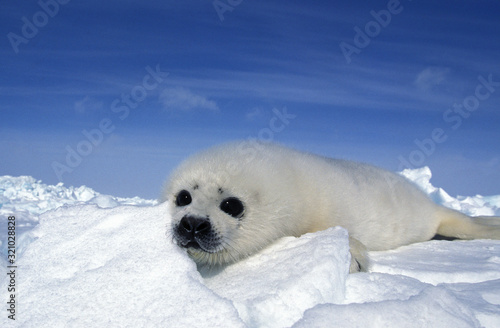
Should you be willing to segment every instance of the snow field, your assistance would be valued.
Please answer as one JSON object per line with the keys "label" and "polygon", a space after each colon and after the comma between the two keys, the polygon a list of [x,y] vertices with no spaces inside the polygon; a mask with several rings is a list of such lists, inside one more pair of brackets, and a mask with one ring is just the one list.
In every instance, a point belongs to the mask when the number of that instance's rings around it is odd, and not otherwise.
{"label": "snow field", "polygon": [[[9,319],[6,302],[9,298],[7,274],[0,277],[0,299],[5,308],[0,317],[0,327],[313,327],[500,327],[500,241],[486,240],[462,241],[431,241],[384,252],[371,252],[373,267],[370,273],[348,274],[349,262],[347,232],[340,227],[298,237],[287,237],[252,257],[231,266],[220,272],[198,272],[195,265],[180,248],[174,245],[166,232],[170,219],[167,214],[167,205],[140,199],[123,199],[99,194],[87,187],[48,186],[30,177],[0,177],[0,226],[5,227],[8,215],[16,215],[16,321]],[[500,196],[485,197],[479,196],[454,198],[430,184],[430,169],[423,169],[402,172],[422,187],[434,200],[472,215],[500,215]],[[7,272],[6,229],[0,229],[2,272]]]}

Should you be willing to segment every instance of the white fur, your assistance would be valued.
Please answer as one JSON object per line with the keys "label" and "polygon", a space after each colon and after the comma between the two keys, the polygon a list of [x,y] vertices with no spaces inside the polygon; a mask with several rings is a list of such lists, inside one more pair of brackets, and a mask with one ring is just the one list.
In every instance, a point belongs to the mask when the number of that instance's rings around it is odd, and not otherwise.
{"label": "white fur", "polygon": [[[476,222],[461,213],[436,205],[418,188],[401,176],[369,165],[348,161],[331,159],[290,149],[278,145],[241,142],[219,146],[191,157],[174,172],[160,199],[169,200],[172,217],[172,232],[185,215],[208,217],[216,234],[222,238],[223,242],[216,252],[211,253],[189,248],[188,253],[200,264],[214,265],[232,262],[257,252],[279,238],[286,236],[297,236],[335,226],[341,226],[347,229],[351,237],[352,271],[358,266],[367,269],[366,250],[385,250],[412,243],[430,240],[437,232],[450,237],[471,238],[484,237],[500,239],[500,227]],[[245,204],[244,216],[238,220],[219,210],[219,203],[226,197],[237,197]],[[183,189],[191,192],[193,200],[189,206],[176,207],[175,196]]]}

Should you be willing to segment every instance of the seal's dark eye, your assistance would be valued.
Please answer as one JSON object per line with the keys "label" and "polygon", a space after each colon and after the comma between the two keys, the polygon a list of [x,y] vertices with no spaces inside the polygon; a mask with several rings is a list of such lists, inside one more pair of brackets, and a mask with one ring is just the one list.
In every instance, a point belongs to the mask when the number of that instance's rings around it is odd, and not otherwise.
{"label": "seal's dark eye", "polygon": [[181,190],[178,194],[176,198],[176,202],[175,202],[177,206],[186,206],[188,205],[192,202],[192,198],[190,194],[187,190]]}
{"label": "seal's dark eye", "polygon": [[244,206],[242,202],[237,198],[233,197],[230,197],[223,200],[220,205],[220,209],[224,212],[236,218],[240,218],[242,215],[244,211]]}

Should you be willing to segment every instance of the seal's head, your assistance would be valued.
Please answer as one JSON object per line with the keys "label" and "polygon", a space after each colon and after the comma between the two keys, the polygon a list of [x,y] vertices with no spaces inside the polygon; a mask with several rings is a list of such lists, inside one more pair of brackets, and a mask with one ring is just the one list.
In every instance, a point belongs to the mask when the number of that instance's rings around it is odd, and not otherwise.
{"label": "seal's head", "polygon": [[[279,177],[274,174],[277,168],[273,165],[267,153],[244,142],[215,148],[189,158],[172,174],[161,199],[169,202],[169,210],[173,220],[168,232],[179,247],[186,248],[188,253],[198,264],[212,266],[233,262],[253,254],[281,237],[294,234],[294,228],[289,226],[287,218],[292,210],[292,202],[282,198],[280,191],[283,187],[283,174],[287,174],[286,168],[280,167]],[[291,177],[284,181],[294,181]]]}

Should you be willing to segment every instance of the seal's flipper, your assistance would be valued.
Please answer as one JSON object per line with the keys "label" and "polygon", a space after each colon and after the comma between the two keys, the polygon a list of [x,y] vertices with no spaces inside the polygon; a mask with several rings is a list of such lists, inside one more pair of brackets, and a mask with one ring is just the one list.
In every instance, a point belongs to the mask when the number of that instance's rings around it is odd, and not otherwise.
{"label": "seal's flipper", "polygon": [[461,239],[500,239],[500,217],[490,216],[470,217],[457,211],[446,208],[443,208],[437,213],[440,224],[437,231],[437,234],[448,237],[453,237]]}

